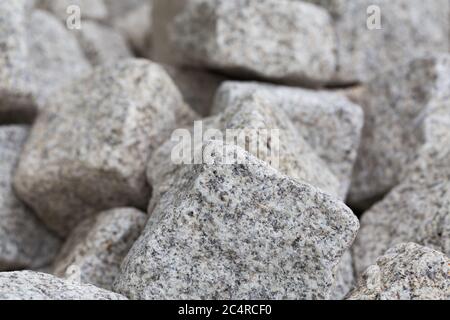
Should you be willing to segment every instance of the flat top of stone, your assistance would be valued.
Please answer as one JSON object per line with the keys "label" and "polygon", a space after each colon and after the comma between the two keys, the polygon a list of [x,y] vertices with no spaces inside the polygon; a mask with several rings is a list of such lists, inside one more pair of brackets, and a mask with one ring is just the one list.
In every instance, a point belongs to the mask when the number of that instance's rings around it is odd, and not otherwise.
{"label": "flat top of stone", "polygon": [[0,273],[0,299],[3,300],[127,300],[124,296],[95,287],[91,285],[81,284],[71,281],[60,279],[48,274],[29,271],[23,271],[19,272],[10,272]]}

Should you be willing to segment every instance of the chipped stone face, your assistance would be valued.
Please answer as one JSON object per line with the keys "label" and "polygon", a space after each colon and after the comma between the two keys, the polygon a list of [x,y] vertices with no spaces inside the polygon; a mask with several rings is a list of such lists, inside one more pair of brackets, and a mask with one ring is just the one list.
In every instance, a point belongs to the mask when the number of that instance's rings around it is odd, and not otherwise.
{"label": "chipped stone face", "polygon": [[[448,52],[450,48],[450,22],[449,18],[450,6],[447,0],[424,1],[418,0],[355,0],[351,1],[343,0],[305,0],[326,8],[334,18],[334,24],[338,41],[338,66],[335,81],[339,83],[351,83],[357,81],[365,82],[370,80],[378,73],[384,69],[389,69],[410,59],[431,52]],[[381,29],[374,29],[378,12],[379,7],[380,23]]]}
{"label": "chipped stone face", "polygon": [[445,255],[435,250],[412,243],[403,243],[387,251],[384,255],[377,259],[376,263],[368,268],[359,281],[357,286],[348,297],[349,300],[448,300],[450,297],[450,288],[448,284],[448,266],[450,262],[449,258]]}
{"label": "chipped stone face", "polygon": [[108,290],[112,290],[112,285],[119,272],[121,263],[133,244],[137,239],[145,225],[147,218],[145,214],[135,209],[129,208],[120,208],[106,211],[94,217],[86,219],[75,228],[61,250],[55,261],[52,274],[65,278],[73,267],[78,268],[80,279],[82,283],[89,283]]}
{"label": "chipped stone face", "polygon": [[[193,138],[189,142],[189,149],[198,150],[202,148],[202,144],[210,139],[226,141],[239,146],[283,173],[294,179],[304,183],[308,183],[336,197],[343,197],[339,192],[339,181],[299,134],[284,112],[273,107],[263,94],[250,94],[236,100],[234,105],[229,107],[222,113],[214,117],[209,118],[202,122],[201,133],[197,123],[189,132]],[[153,187],[152,199],[147,212],[151,213],[160,200],[163,193],[178,183],[178,177],[175,173],[183,167],[174,163],[173,157],[178,155],[176,151],[181,143],[172,139],[165,143],[155,152],[148,165],[147,172],[148,181]],[[203,141],[194,141],[200,138],[196,135],[203,137]],[[215,130],[212,138],[211,130]]]}
{"label": "chipped stone face", "polygon": [[380,202],[375,205],[363,215],[361,222],[361,228],[353,249],[356,269],[360,274],[389,248],[403,242],[414,242],[424,246],[433,248],[450,256],[450,165],[448,161],[450,157],[450,136],[437,145],[427,144],[408,169],[402,182],[396,187]]}
{"label": "chipped stone face", "polygon": [[[344,204],[308,185],[295,182],[238,147],[225,146],[219,142],[212,142],[204,147],[202,154],[207,160],[205,165],[185,166],[181,172],[180,183],[164,195],[162,200],[151,216],[143,234],[135,244],[122,265],[122,272],[115,284],[115,290],[133,299],[325,299],[329,297],[333,279],[333,270],[353,240],[358,229],[358,220]],[[225,154],[234,154],[239,164],[224,165],[221,158]]]}
{"label": "chipped stone face", "polygon": [[85,284],[81,284],[71,281],[63,280],[48,274],[29,271],[23,271],[19,272],[8,272],[0,273],[0,299],[3,300],[127,300],[124,296],[89,285]]}
{"label": "chipped stone face", "polygon": [[350,186],[352,171],[357,155],[363,123],[363,114],[361,108],[340,94],[326,91],[315,91],[303,89],[257,83],[235,82],[225,82],[217,92],[213,109],[213,115],[225,110],[229,106],[235,104],[235,100],[250,93],[261,93],[275,106],[284,111],[305,140],[322,160],[326,163],[332,172],[339,180],[341,184],[339,194],[345,196]]}
{"label": "chipped stone face", "polygon": [[20,152],[28,134],[28,128],[24,126],[0,126],[0,270],[10,270],[20,268],[36,268],[42,266],[51,261],[56,254],[60,244],[58,239],[48,231],[29,209],[16,197],[12,187],[12,178],[19,156]]}
{"label": "chipped stone face", "polygon": [[164,68],[171,77],[183,95],[185,100],[196,112],[202,116],[209,116],[214,100],[215,93],[220,86],[226,79],[225,77],[203,70],[183,67],[179,67],[172,65],[164,65]]}
{"label": "chipped stone face", "polygon": [[67,12],[67,8],[71,6],[78,6],[80,9],[82,18],[90,20],[103,20],[107,19],[108,15],[108,10],[103,0],[42,0],[38,0],[37,7],[50,11],[60,19],[64,22],[69,17],[69,13]]}
{"label": "chipped stone face", "polygon": [[28,60],[29,50],[26,39],[26,22],[27,4],[25,0],[19,0],[15,1],[1,1],[0,6],[0,45],[2,49],[0,52],[0,110],[1,114],[5,113],[16,112],[31,112],[34,108],[33,91],[34,93],[34,84],[28,66]]}
{"label": "chipped stone face", "polygon": [[34,95],[40,108],[46,108],[46,99],[54,92],[68,85],[74,81],[91,72],[91,67],[79,46],[76,39],[57,18],[45,11],[41,10],[34,10],[27,25],[28,34],[29,58],[28,68],[33,74],[33,78],[36,88]]}
{"label": "chipped stone face", "polygon": [[259,1],[239,0],[232,1],[224,0],[194,0],[186,3],[182,12],[174,18],[172,27],[169,31],[170,43],[174,51],[178,51],[184,56],[182,63],[215,69],[234,75],[245,75],[278,81],[315,85],[329,81],[335,72],[336,64],[336,41],[331,16],[322,8],[308,3],[285,1],[280,5],[280,0],[263,0]]}
{"label": "chipped stone face", "polygon": [[410,62],[381,75],[367,85],[366,91],[361,102],[365,113],[365,124],[358,159],[355,166],[352,188],[350,195],[350,202],[358,204],[366,202],[383,195],[399,183],[404,169],[415,157],[423,145],[428,142],[432,143],[448,131],[450,120],[450,97],[448,93],[450,89],[450,55],[430,55]]}
{"label": "chipped stone face", "polygon": [[118,32],[111,28],[104,26],[97,22],[93,21],[85,21],[81,30],[75,32],[80,45],[86,57],[93,66],[112,63],[121,59],[131,58],[132,54],[124,37]]}
{"label": "chipped stone face", "polygon": [[42,220],[62,237],[67,237],[70,231],[80,222],[86,218],[104,210],[125,206],[145,208],[150,197],[150,189],[146,182],[145,173],[147,163],[154,150],[167,139],[169,134],[177,125],[177,115],[187,108],[176,87],[161,67],[147,60],[131,59],[97,68],[92,74],[68,87],[52,97],[45,112],[39,117],[33,127],[19,164],[15,177],[15,187],[20,197],[33,208]]}

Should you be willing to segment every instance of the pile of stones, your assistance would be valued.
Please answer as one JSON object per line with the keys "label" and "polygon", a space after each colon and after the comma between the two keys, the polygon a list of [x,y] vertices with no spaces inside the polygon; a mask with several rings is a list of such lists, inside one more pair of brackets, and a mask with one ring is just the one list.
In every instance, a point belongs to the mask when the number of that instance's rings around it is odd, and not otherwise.
{"label": "pile of stones", "polygon": [[[188,0],[0,0],[0,299],[361,299],[378,300],[449,299],[450,211],[450,10],[448,0]],[[174,132],[197,136],[201,125],[199,143],[193,143],[180,162],[173,156],[180,144]],[[244,132],[244,145],[223,138],[230,129]],[[381,14],[381,28],[368,28],[368,13]],[[270,129],[279,132],[278,141],[260,138]],[[68,19],[75,19],[79,8],[81,28],[71,28]]]}

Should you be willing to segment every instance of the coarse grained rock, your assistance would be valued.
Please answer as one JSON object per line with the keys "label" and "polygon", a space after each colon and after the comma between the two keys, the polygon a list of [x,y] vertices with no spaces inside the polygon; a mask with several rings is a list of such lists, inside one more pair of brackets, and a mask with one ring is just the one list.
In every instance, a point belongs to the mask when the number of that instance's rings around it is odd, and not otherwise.
{"label": "coarse grained rock", "polygon": [[[2,67],[0,85],[0,118],[13,119],[8,122],[27,123],[34,119],[37,109],[45,108],[47,99],[52,93],[91,71],[91,67],[85,58],[74,36],[69,33],[60,21],[46,11],[40,10],[28,10],[21,0],[17,2],[14,14],[8,14],[7,7],[0,11],[8,15],[3,21],[14,20],[9,22],[7,28],[2,29],[5,33],[6,48],[2,51],[5,67]],[[21,2],[23,7],[18,7]]]}
{"label": "coarse grained rock", "polygon": [[[310,146],[300,135],[286,114],[275,106],[271,100],[262,93],[252,93],[237,100],[235,105],[230,106],[218,117],[227,142],[235,140],[234,135],[227,136],[228,130],[236,130],[235,134],[239,140],[241,146],[256,157],[266,162],[284,174],[298,181],[312,185],[335,197],[341,197],[338,180],[329,169],[324,161],[320,159]],[[277,136],[271,136],[272,130],[277,130]],[[265,135],[267,130],[269,136]]]}
{"label": "coarse grained rock", "polygon": [[[30,18],[27,24],[27,41],[29,48],[28,66],[29,70],[32,74],[35,88],[34,96],[37,104],[40,109],[45,108],[47,98],[60,89],[68,85],[92,71],[90,64],[86,59],[76,39],[56,17],[49,13],[43,10],[35,10],[30,14]],[[88,27],[86,23],[83,27]]]}
{"label": "coarse grained rock", "polygon": [[414,243],[402,243],[387,251],[384,255],[377,259],[376,263],[368,268],[359,281],[357,286],[348,297],[349,300],[448,300],[450,297],[450,287],[448,283],[448,267],[450,263],[450,259],[442,253],[434,250],[430,248],[421,246]]}
{"label": "coarse grained rock", "polygon": [[199,114],[202,116],[209,116],[214,102],[215,93],[220,86],[226,79],[224,76],[204,70],[186,67],[180,67],[173,65],[163,65],[164,68],[171,77],[179,89],[183,96],[185,101]]}
{"label": "coarse grained rock", "polygon": [[46,229],[42,223],[36,217],[16,196],[12,187],[12,178],[19,156],[20,152],[28,134],[28,127],[24,126],[0,126],[0,270],[9,270],[21,268],[35,268],[40,267],[50,262],[58,252],[60,241]]}
{"label": "coarse grained rock", "polygon": [[[190,131],[184,130],[183,141],[176,135],[160,147],[154,154],[150,160],[147,169],[147,178],[153,189],[152,198],[147,212],[151,213],[165,192],[178,184],[176,172],[182,168],[181,164],[199,164],[202,160],[194,159],[192,150],[201,150],[203,144],[212,139],[222,141],[239,146],[288,176],[303,183],[308,183],[338,198],[343,196],[339,192],[340,183],[325,164],[299,134],[284,112],[273,107],[263,94],[251,93],[236,100],[234,105],[229,107],[221,114],[196,123]],[[191,153],[186,157],[184,149]],[[178,149],[183,146],[183,153]]]}
{"label": "coarse grained rock", "polygon": [[331,293],[330,300],[343,300],[347,295],[354,287],[356,282],[353,264],[353,260],[351,250],[345,252],[341,259],[340,263],[337,266],[335,273],[335,279]]}
{"label": "coarse grained rock", "polygon": [[361,220],[361,229],[353,248],[356,271],[361,273],[389,248],[403,242],[414,242],[437,250],[450,256],[450,165],[448,159],[450,159],[450,133],[446,139],[442,139],[438,144],[428,144],[420,152],[413,164],[409,166],[401,183],[396,187],[380,202],[376,204],[364,214]]}
{"label": "coarse grained rock", "polygon": [[309,3],[280,0],[262,0],[258,1],[242,0],[229,1],[225,0],[193,0],[186,3],[182,11],[174,17],[169,33],[170,44],[174,51],[178,51],[183,57],[181,63],[214,69],[233,75],[249,77],[258,77],[275,81],[309,85],[318,85],[329,81],[335,73],[336,63],[336,40],[331,17],[323,8]]}
{"label": "coarse grained rock", "polygon": [[27,45],[26,34],[27,34],[26,19],[28,5],[25,0],[19,0],[15,1],[1,1],[0,6],[0,45],[2,49],[0,51],[0,115],[7,114],[14,112],[33,113],[35,107],[33,98],[34,84],[28,65],[28,61],[29,49]]}
{"label": "coarse grained rock", "polygon": [[15,187],[19,197],[32,207],[45,223],[62,237],[67,237],[70,231],[80,222],[86,218],[108,209],[126,206],[145,208],[150,197],[150,188],[147,184],[145,176],[147,162],[155,149],[166,140],[170,133],[177,125],[177,116],[188,109],[173,82],[161,67],[147,60],[130,59],[96,68],[91,74],[54,95],[48,105],[45,112],[41,114],[35,123],[21,157],[15,177]]}
{"label": "coarse grained rock", "polygon": [[88,283],[108,290],[112,290],[112,285],[119,272],[121,263],[133,244],[137,239],[145,225],[147,219],[147,215],[133,208],[118,208],[103,212],[96,216],[88,218],[79,224],[74,230],[69,237],[55,260],[52,273],[60,277],[66,277],[72,268],[78,268],[80,279],[82,283]]}
{"label": "coarse grained rock", "polygon": [[119,60],[133,57],[133,54],[128,46],[127,41],[122,35],[122,34],[112,28],[103,25],[93,20],[91,21],[84,21],[82,29],[74,31],[79,43],[86,57],[93,66],[112,63]]}
{"label": "coarse grained rock", "polygon": [[68,12],[68,8],[72,6],[77,6],[80,10],[81,18],[84,20],[106,20],[108,16],[108,10],[105,4],[104,0],[41,0],[37,0],[37,7],[44,9],[51,12],[63,21],[66,21],[73,12],[72,11]]}
{"label": "coarse grained rock", "polygon": [[3,300],[127,300],[124,296],[86,284],[82,284],[71,281],[63,280],[48,274],[29,271],[21,271],[19,272],[6,272],[0,273],[0,299]]}
{"label": "coarse grained rock", "polygon": [[341,185],[339,193],[345,196],[350,186],[352,175],[353,167],[357,157],[357,151],[359,147],[364,116],[361,107],[351,102],[341,94],[328,91],[314,91],[305,89],[271,85],[254,82],[238,82],[230,81],[223,84],[217,92],[212,113],[216,114],[224,110],[242,96],[252,92],[261,93],[275,105],[285,112],[303,137],[339,180]]}
{"label": "coarse grained rock", "polygon": [[399,184],[404,168],[410,164],[424,144],[438,139],[442,132],[448,131],[450,119],[450,59],[450,54],[424,56],[397,67],[387,73],[383,73],[367,85],[360,104],[364,108],[365,122],[359,153],[355,166],[349,201],[353,204],[361,204],[384,195],[394,187]]}
{"label": "coarse grained rock", "polygon": [[[351,1],[343,0],[305,0],[326,8],[333,17],[338,46],[337,56],[338,66],[334,82],[339,83],[368,82],[382,70],[391,68],[412,58],[431,52],[448,52],[450,48],[450,21],[449,17],[450,7],[448,0],[423,1],[419,0],[355,0]],[[373,23],[379,14],[380,20],[379,28]]]}
{"label": "coarse grained rock", "polygon": [[[133,299],[325,299],[329,297],[333,279],[333,270],[354,239],[359,225],[358,220],[344,204],[325,194],[310,185],[298,183],[236,146],[227,146],[218,141],[213,141],[203,147],[202,154],[205,161],[203,165],[187,165],[180,173],[180,184],[168,192],[152,214],[143,233],[122,264],[122,272],[115,283],[115,290]],[[223,165],[223,156],[235,155],[236,163]]]}

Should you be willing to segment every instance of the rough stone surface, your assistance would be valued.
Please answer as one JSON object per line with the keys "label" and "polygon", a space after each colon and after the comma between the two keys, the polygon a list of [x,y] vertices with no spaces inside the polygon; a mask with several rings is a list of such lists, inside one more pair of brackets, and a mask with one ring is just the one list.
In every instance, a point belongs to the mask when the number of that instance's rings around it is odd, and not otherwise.
{"label": "rough stone surface", "polygon": [[[5,21],[6,26],[0,29],[0,42],[5,43],[5,48],[0,54],[0,61],[2,65],[0,73],[0,118],[12,118],[14,122],[27,122],[34,117],[37,107],[45,108],[46,98],[54,92],[74,80],[89,72],[91,68],[79,47],[76,39],[66,29],[60,21],[47,12],[40,10],[29,11],[25,9],[24,2],[20,0],[13,4],[9,1],[5,1],[12,4],[2,3],[1,14],[7,15],[0,21]],[[9,13],[10,8],[14,8],[14,13]]]}
{"label": "rough stone surface", "polygon": [[402,183],[396,187],[380,202],[375,205],[363,215],[361,222],[361,229],[353,249],[356,269],[360,274],[389,248],[403,242],[413,242],[433,248],[450,256],[450,133],[449,136],[438,143],[425,146],[414,162],[408,169]]}
{"label": "rough stone surface", "polygon": [[341,184],[339,194],[346,195],[350,185],[353,167],[356,160],[363,123],[363,113],[359,106],[351,102],[344,96],[340,94],[326,91],[316,91],[280,86],[269,85],[258,83],[236,82],[225,82],[217,92],[212,114],[216,114],[224,110],[229,106],[235,104],[235,100],[252,92],[264,94],[267,99],[284,111],[304,138],[339,180]]}
{"label": "rough stone surface", "polygon": [[[431,52],[448,52],[450,48],[450,21],[449,17],[450,7],[448,0],[423,1],[419,0],[328,0],[305,0],[325,7],[333,17],[338,41],[338,65],[335,81],[341,83],[360,81],[366,82],[383,69],[390,68],[406,61],[416,56]],[[374,11],[367,11],[376,5],[380,9],[381,29],[368,30],[367,22],[373,21]]]}
{"label": "rough stone surface", "polygon": [[178,51],[184,56],[184,63],[220,70],[230,74],[242,76],[256,76],[273,80],[314,85],[329,81],[335,72],[336,62],[336,40],[331,17],[323,8],[307,3],[282,0],[262,0],[258,1],[240,0],[231,1],[225,0],[193,0],[186,3],[183,11],[175,17],[169,35],[173,50]]}
{"label": "rough stone surface", "polygon": [[199,114],[203,116],[209,116],[214,100],[215,93],[220,86],[226,79],[225,77],[203,70],[184,67],[179,67],[171,65],[164,65],[164,69],[167,71],[179,89],[187,103]]}
{"label": "rough stone surface", "polygon": [[0,45],[2,49],[0,51],[0,112],[5,114],[14,111],[18,111],[29,112],[34,109],[34,102],[33,98],[34,84],[30,73],[28,69],[28,48],[26,38],[26,0],[18,0],[16,1],[0,1]]}
{"label": "rough stone surface", "polygon": [[52,273],[60,277],[66,277],[70,272],[70,268],[78,268],[80,279],[82,283],[89,283],[108,290],[112,290],[112,285],[119,272],[121,263],[133,244],[137,239],[145,225],[147,217],[145,214],[135,209],[127,208],[119,208],[104,212],[94,217],[88,218],[75,228],[66,242],[55,261]]}
{"label": "rough stone surface", "polygon": [[35,84],[35,91],[34,95],[37,103],[40,108],[46,108],[46,100],[51,94],[87,74],[91,71],[91,66],[84,56],[75,36],[71,34],[61,22],[48,12],[41,10],[36,10],[32,12],[29,22],[27,25],[28,35],[29,57],[29,69],[32,73]]}
{"label": "rough stone surface", "polygon": [[86,57],[92,65],[96,66],[98,65],[111,63],[122,59],[131,58],[132,54],[125,38],[118,32],[95,21],[86,21],[83,24],[82,30],[76,31],[77,38]]}
{"label": "rough stone surface", "polygon": [[389,250],[381,257],[377,259],[376,264],[369,267],[360,279],[356,288],[349,296],[349,300],[446,300],[450,299],[450,287],[448,281],[448,274],[450,259],[442,253],[429,248],[412,243],[403,243]]}
{"label": "rough stone surface", "polygon": [[59,240],[48,231],[43,225],[25,205],[17,199],[12,188],[12,178],[19,156],[20,152],[28,134],[28,128],[24,126],[0,126],[0,270],[10,270],[16,268],[32,268],[39,267],[49,262],[57,253],[59,246]]}
{"label": "rough stone surface", "polygon": [[[114,288],[130,298],[163,299],[324,299],[329,297],[333,279],[333,270],[352,242],[358,229],[358,220],[344,204],[308,185],[297,183],[241,149],[229,146],[225,149],[221,142],[211,142],[202,150],[206,165],[186,166],[180,173],[180,184],[165,194],[162,200],[151,216],[143,234],[135,244],[122,265],[122,272]],[[222,157],[225,153],[234,154],[238,160],[237,164],[223,165]]]}
{"label": "rough stone surface", "polygon": [[21,272],[8,272],[0,273],[0,300],[126,300],[126,298],[118,294],[86,284],[80,284],[75,282],[63,280],[48,274],[29,271],[23,271]]}
{"label": "rough stone surface", "polygon": [[[215,130],[213,135],[214,139],[236,144],[281,172],[294,179],[304,183],[308,183],[336,197],[343,197],[339,192],[339,182],[323,161],[315,153],[299,134],[283,111],[273,107],[270,102],[262,94],[250,94],[236,100],[234,105],[229,107],[221,114],[201,122],[202,132],[196,132],[196,125],[189,133],[196,139],[198,134],[203,135],[204,143],[211,139],[211,130]],[[170,139],[157,150],[149,162],[147,169],[148,180],[153,189],[152,199],[148,209],[150,214],[159,202],[164,193],[178,183],[176,172],[183,167],[172,160],[179,155],[176,151],[180,143],[174,139]],[[189,149],[200,150],[203,146],[201,141],[195,141],[191,138]],[[187,159],[187,163],[194,163],[192,155]]]}
{"label": "rough stone surface", "polygon": [[165,140],[176,125],[176,116],[188,108],[174,84],[161,67],[146,60],[131,59],[97,68],[93,73],[53,96],[45,113],[41,114],[34,125],[20,161],[15,178],[15,187],[20,197],[31,206],[49,227],[63,237],[67,237],[72,228],[85,218],[104,210],[125,206],[145,208],[150,197],[150,191],[145,178],[146,165],[153,151]]}
{"label": "rough stone surface", "polygon": [[331,293],[330,300],[343,300],[347,295],[354,287],[356,282],[351,251],[347,251],[342,257],[340,262],[337,267],[335,274],[335,281],[332,288]]}
{"label": "rough stone surface", "polygon": [[365,122],[359,154],[355,167],[353,181],[350,196],[350,203],[363,203],[383,195],[399,183],[403,170],[414,158],[425,143],[435,141],[443,131],[447,132],[450,124],[450,55],[431,55],[411,61],[377,77],[368,86],[361,102],[365,115]]}
{"label": "rough stone surface", "polygon": [[103,0],[41,0],[37,0],[37,4],[38,8],[42,8],[51,12],[64,22],[69,16],[66,9],[70,6],[79,6],[81,13],[81,17],[84,19],[103,20],[107,19],[108,15],[108,10]]}

